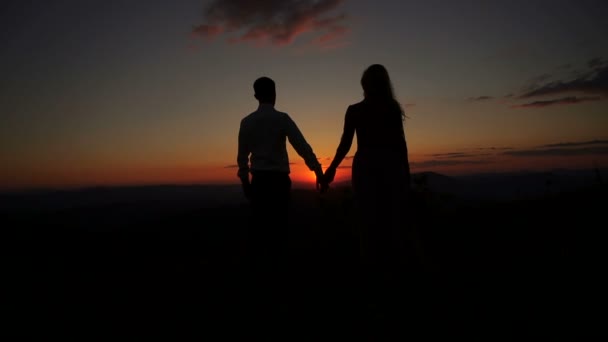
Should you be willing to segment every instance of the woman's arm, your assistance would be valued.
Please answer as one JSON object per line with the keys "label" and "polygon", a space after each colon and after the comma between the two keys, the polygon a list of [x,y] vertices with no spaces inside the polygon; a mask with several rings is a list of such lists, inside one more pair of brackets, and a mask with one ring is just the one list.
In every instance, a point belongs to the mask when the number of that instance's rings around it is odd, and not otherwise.
{"label": "woman's arm", "polygon": [[401,144],[402,154],[404,158],[404,165],[406,176],[406,183],[408,184],[408,188],[409,190],[409,185],[411,181],[411,176],[409,162],[408,150],[407,145],[407,141],[405,135],[404,129],[402,124],[400,125],[401,129],[401,137],[402,135]]}
{"label": "woman's arm", "polygon": [[351,147],[355,132],[355,126],[352,113],[350,107],[349,107],[345,115],[344,127],[340,142],[336,151],[336,153],[329,167],[325,172],[326,176],[326,182],[332,182],[335,175],[336,170],[345,157],[349,151]]}
{"label": "woman's arm", "polygon": [[406,183],[409,185],[411,182],[411,176],[409,163],[409,159],[407,145],[406,141],[404,139],[404,153],[405,161],[404,159],[405,165],[406,179]]}

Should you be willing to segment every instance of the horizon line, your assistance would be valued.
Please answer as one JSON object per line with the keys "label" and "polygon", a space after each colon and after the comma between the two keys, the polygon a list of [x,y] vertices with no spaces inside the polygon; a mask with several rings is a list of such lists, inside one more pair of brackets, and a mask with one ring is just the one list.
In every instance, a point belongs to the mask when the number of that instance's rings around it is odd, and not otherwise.
{"label": "horizon line", "polygon": [[[101,184],[62,186],[42,186],[20,187],[0,187],[0,194],[9,194],[35,192],[76,191],[83,191],[96,189],[113,188],[133,188],[156,187],[186,187],[199,186],[234,187],[241,186],[239,180],[233,181],[207,182],[198,181],[184,182],[134,183]],[[424,174],[434,174],[442,176],[455,178],[494,175],[531,173],[543,173],[561,171],[585,171],[608,170],[606,167],[590,167],[586,168],[555,168],[540,170],[524,169],[509,171],[497,171],[475,172],[459,174],[449,174],[429,170],[425,171],[412,172],[411,175]],[[310,181],[292,180],[292,185],[297,189],[314,188],[315,184]],[[352,178],[350,176],[338,181],[334,181],[335,185],[350,182]]]}

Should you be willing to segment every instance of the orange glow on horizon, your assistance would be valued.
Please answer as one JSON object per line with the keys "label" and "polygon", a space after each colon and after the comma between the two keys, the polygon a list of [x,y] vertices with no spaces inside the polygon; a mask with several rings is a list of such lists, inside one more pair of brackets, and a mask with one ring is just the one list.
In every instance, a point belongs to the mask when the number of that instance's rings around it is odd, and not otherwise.
{"label": "orange glow on horizon", "polygon": [[[190,164],[184,163],[176,165],[155,166],[147,165],[48,165],[40,165],[36,167],[25,165],[16,165],[0,170],[0,189],[55,188],[66,188],[100,186],[171,184],[239,184],[236,166]],[[460,163],[433,164],[434,159],[425,159],[421,156],[415,156],[410,159],[412,173],[431,171],[451,176],[487,172],[508,172],[524,170],[548,170],[560,168],[567,169],[583,169],[602,168],[608,166],[608,156],[600,155],[525,157],[518,157],[501,155],[493,158],[485,163],[477,163],[473,160],[464,160]],[[292,182],[301,186],[315,188],[316,175],[305,166],[302,161],[290,165]],[[337,171],[334,183],[351,180],[351,159],[346,159]]]}

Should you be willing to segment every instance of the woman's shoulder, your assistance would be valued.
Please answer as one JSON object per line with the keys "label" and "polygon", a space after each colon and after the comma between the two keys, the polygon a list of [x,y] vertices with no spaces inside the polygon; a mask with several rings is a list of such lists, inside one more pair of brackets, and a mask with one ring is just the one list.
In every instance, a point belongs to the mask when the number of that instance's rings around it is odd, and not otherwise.
{"label": "woman's shoulder", "polygon": [[358,102],[350,104],[348,107],[348,109],[357,110],[363,109],[366,105],[365,101],[363,100]]}
{"label": "woman's shoulder", "polygon": [[359,102],[350,104],[347,108],[347,114],[353,115],[353,114],[361,112],[365,110],[366,105],[363,100]]}

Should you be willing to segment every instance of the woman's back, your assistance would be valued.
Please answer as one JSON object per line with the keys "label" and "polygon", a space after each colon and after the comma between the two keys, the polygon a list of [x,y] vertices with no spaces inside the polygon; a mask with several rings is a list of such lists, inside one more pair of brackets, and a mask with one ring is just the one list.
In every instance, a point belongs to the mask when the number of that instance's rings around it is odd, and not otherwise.
{"label": "woman's back", "polygon": [[357,138],[357,148],[352,166],[352,183],[361,237],[361,251],[365,261],[374,264],[378,267],[387,267],[391,269],[404,261],[407,220],[407,200],[409,185],[409,169],[406,143],[401,112],[396,106],[390,103],[374,102],[367,99],[349,107],[346,120],[353,125]]}
{"label": "woman's back", "polygon": [[355,134],[357,138],[357,148],[352,165],[352,182],[357,220],[360,236],[362,261],[376,268],[395,271],[408,260],[407,251],[412,249],[408,245],[411,239],[410,234],[408,202],[409,198],[410,174],[407,146],[404,131],[403,120],[404,116],[401,106],[394,96],[388,72],[382,65],[374,64],[367,68],[363,74],[361,84],[364,91],[364,100],[349,106],[345,116],[344,130],[335,156],[326,173],[329,183],[333,180],[337,168],[348,152]]}
{"label": "woman's back", "polygon": [[401,114],[396,105],[390,102],[386,103],[369,100],[364,100],[356,104],[350,106],[346,114],[346,124],[352,124],[357,136],[357,143],[358,151],[367,151],[379,153],[382,151],[387,152],[405,153],[407,152]]}

